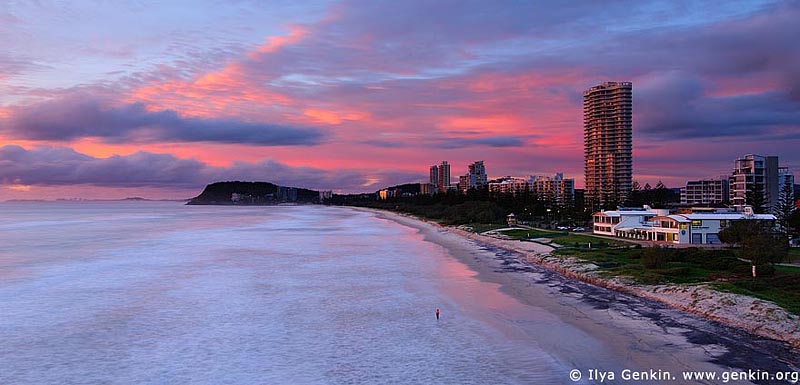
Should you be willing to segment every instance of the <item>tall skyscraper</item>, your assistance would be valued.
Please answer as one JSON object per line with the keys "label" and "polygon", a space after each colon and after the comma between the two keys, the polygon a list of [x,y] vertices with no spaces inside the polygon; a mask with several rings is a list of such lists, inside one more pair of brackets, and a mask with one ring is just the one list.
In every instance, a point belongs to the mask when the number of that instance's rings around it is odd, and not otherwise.
{"label": "tall skyscraper", "polygon": [[433,186],[434,190],[438,190],[439,188],[439,169],[437,165],[432,165],[430,168],[430,174],[429,183]]}
{"label": "tall skyscraper", "polygon": [[440,192],[447,192],[449,189],[451,184],[450,181],[450,166],[447,161],[442,161],[438,168],[438,180],[437,187]]}
{"label": "tall skyscraper", "polygon": [[584,116],[585,172],[585,203],[595,210],[610,204],[622,204],[631,190],[632,178],[632,82],[606,82],[600,85],[592,87],[585,91],[583,108]]}

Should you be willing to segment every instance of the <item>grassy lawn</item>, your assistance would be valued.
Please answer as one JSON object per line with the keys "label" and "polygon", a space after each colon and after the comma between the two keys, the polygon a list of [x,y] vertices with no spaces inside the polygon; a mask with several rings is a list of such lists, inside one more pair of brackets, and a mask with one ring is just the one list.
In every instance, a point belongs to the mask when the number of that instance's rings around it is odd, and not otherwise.
{"label": "grassy lawn", "polygon": [[642,284],[661,284],[665,283],[686,284],[708,282],[718,290],[747,295],[773,302],[793,313],[800,315],[800,267],[784,266],[775,266],[774,275],[759,277],[756,281],[752,281],[750,264],[737,259],[735,253],[731,250],[638,248],[620,249],[594,249],[590,251],[569,248],[557,250],[556,254],[573,256],[598,265],[603,276],[628,276]]}
{"label": "grassy lawn", "polygon": [[590,242],[593,248],[598,248],[619,247],[632,246],[632,244],[624,241],[597,237],[590,235],[576,233],[572,233],[564,231],[553,231],[537,229],[527,230],[529,229],[516,229],[512,230],[501,231],[501,234],[508,236],[515,239],[533,239],[544,238],[551,239],[553,243],[563,246],[570,246],[582,249],[587,249]]}
{"label": "grassy lawn", "polygon": [[718,283],[714,285],[718,290],[747,295],[774,302],[792,313],[800,315],[800,268],[793,271],[782,271],[776,268],[777,271],[773,276],[760,278],[754,281],[750,279],[743,279],[736,281]]}
{"label": "grassy lawn", "polygon": [[502,231],[500,233],[509,237],[517,239],[526,238],[553,238],[566,236],[569,234],[566,232],[550,231],[546,230],[534,229],[516,229],[512,230],[508,230]]}
{"label": "grassy lawn", "polygon": [[473,229],[473,231],[477,233],[481,233],[486,231],[509,227],[505,224],[489,223],[469,223],[464,225]]}
{"label": "grassy lawn", "polygon": [[553,242],[564,246],[573,246],[581,248],[588,248],[589,243],[591,243],[593,247],[623,247],[632,245],[631,243],[619,240],[610,239],[597,237],[589,235],[571,233],[566,236],[554,239]]}
{"label": "grassy lawn", "polygon": [[734,278],[747,273],[749,265],[736,259],[733,254],[718,251],[696,250],[680,252],[667,251],[668,256],[652,255],[652,250],[632,248],[628,249],[600,249],[588,251],[579,251],[575,249],[557,250],[560,255],[570,255],[600,266],[603,276],[628,276],[642,284],[683,283],[696,283],[712,281],[722,278]]}
{"label": "grassy lawn", "polygon": [[775,266],[775,270],[779,272],[786,273],[791,273],[800,274],[800,267],[794,266]]}
{"label": "grassy lawn", "polygon": [[800,248],[790,248],[789,253],[787,258],[787,262],[792,263],[800,263]]}

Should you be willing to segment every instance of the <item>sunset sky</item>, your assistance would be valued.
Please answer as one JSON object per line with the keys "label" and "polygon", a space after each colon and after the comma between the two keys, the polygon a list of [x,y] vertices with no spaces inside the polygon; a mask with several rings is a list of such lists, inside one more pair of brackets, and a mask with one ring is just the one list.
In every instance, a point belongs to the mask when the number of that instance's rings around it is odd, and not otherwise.
{"label": "sunset sky", "polygon": [[800,2],[742,1],[406,1],[234,1],[200,0],[160,2],[138,1],[0,1],[0,199],[77,197],[94,198],[186,198],[197,194],[206,183],[222,180],[257,180],[343,192],[373,191],[389,185],[426,180],[429,165],[448,159],[455,180],[473,160],[485,160],[489,177],[563,173],[583,186],[582,90],[604,81],[632,81],[634,93],[634,179],[643,184],[662,180],[670,187],[680,187],[686,180],[728,174],[736,157],[749,153],[780,156],[781,164],[800,171]]}

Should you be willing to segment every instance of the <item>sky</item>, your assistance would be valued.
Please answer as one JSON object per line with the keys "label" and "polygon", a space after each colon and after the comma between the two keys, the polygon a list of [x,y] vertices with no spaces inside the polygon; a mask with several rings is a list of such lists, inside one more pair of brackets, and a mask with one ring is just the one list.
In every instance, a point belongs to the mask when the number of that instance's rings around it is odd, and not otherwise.
{"label": "sky", "polygon": [[634,147],[634,180],[653,185],[661,179],[668,187],[680,187],[688,180],[728,175],[736,158],[749,153],[780,156],[780,165],[800,169],[800,1],[414,1],[251,1],[209,0],[175,1],[0,1],[0,199],[109,198],[184,198],[197,195],[205,184],[225,180],[261,180],[286,185],[343,192],[371,192],[390,185],[427,180],[429,166],[447,159],[455,180],[472,161],[484,159],[489,177],[564,174],[583,186],[582,91],[605,81],[633,81]]}

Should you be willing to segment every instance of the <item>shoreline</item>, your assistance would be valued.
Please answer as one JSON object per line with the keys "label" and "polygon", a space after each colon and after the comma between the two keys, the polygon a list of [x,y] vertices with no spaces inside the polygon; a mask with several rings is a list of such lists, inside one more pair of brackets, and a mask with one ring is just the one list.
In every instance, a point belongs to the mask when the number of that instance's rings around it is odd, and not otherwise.
{"label": "shoreline", "polygon": [[357,207],[353,209],[374,213],[381,218],[422,230],[408,221],[429,225],[441,231],[445,231],[464,239],[518,254],[517,260],[523,264],[539,266],[552,271],[570,280],[575,280],[599,287],[653,301],[679,311],[687,313],[758,336],[785,343],[795,348],[800,348],[800,317],[792,314],[771,302],[748,296],[716,291],[704,284],[692,285],[667,284],[663,285],[642,285],[634,283],[622,277],[601,277],[596,266],[573,257],[560,257],[551,255],[552,247],[532,242],[523,242],[499,239],[470,232],[453,227],[445,226],[409,215],[375,209]]}

